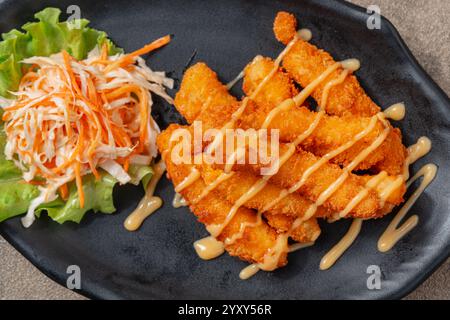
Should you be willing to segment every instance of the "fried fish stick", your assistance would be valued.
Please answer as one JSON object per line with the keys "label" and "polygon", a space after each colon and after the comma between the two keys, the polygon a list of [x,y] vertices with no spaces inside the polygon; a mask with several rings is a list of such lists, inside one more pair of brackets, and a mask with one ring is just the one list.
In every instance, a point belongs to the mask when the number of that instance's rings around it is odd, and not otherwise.
{"label": "fried fish stick", "polygon": [[[305,41],[299,39],[293,46],[287,55],[283,58],[283,66],[303,88],[319,77],[328,67],[336,63],[330,54]],[[329,114],[340,116],[347,115],[372,116],[379,112],[380,108],[371,99],[365,92],[354,75],[349,75],[342,84],[336,85],[330,90],[329,95],[325,109]],[[273,30],[277,39],[285,44],[293,38],[296,32],[296,19],[293,15],[286,12],[279,12],[275,18]],[[322,100],[322,95],[326,80],[313,92],[312,96],[321,106]],[[340,68],[330,75],[328,79],[336,79],[344,69]]]}
{"label": "fried fish stick", "polygon": [[[272,216],[276,215],[279,217],[273,218],[273,227],[279,233],[288,231],[296,218],[303,216],[307,209],[312,203],[296,194],[292,194],[273,206],[269,208],[264,212],[264,216]],[[237,172],[232,177],[222,182],[211,192],[218,196],[224,197],[230,204],[235,203],[244,193],[248,191],[259,178],[248,173],[241,172]],[[291,238],[296,241],[301,242],[314,242],[320,234],[320,228],[315,218],[310,218],[291,231]],[[244,204],[245,208],[260,210],[264,210],[267,204],[277,198],[282,190],[270,184],[267,184],[260,192]],[[196,166],[201,173],[205,187],[215,181],[223,171],[219,170],[215,170],[208,165],[205,164]],[[185,178],[192,169],[193,165],[178,165],[178,171],[183,170],[189,171],[184,176]],[[332,215],[322,207],[318,209],[317,214],[323,217]],[[172,125],[164,134],[171,135],[179,126]],[[169,165],[173,164],[170,160],[170,153],[166,153],[165,158],[165,162]],[[202,200],[195,205],[200,205],[204,202]],[[159,140],[168,138],[160,137]],[[280,225],[281,230],[276,227]],[[163,145],[162,141],[159,145]],[[189,197],[185,198],[189,201]],[[181,193],[184,196],[183,190]]]}
{"label": "fried fish stick", "polygon": [[[230,255],[238,257],[251,263],[263,263],[264,257],[268,251],[275,246],[277,238],[277,232],[266,223],[263,222],[253,227],[245,229],[243,237],[231,244],[224,247]],[[232,207],[230,203],[218,196],[214,191],[195,204],[191,204],[190,208],[200,221],[206,225],[222,223]],[[166,152],[170,151],[169,142],[173,131],[177,129],[178,125],[172,125],[158,136],[157,141],[158,148],[162,155],[166,164],[168,175],[175,185],[179,184],[191,173],[191,168],[187,165],[182,164],[177,165],[172,161],[170,155]],[[246,223],[252,223],[256,221],[256,216],[254,211],[246,208],[239,208],[233,218],[218,237],[218,240],[223,241],[227,238],[231,238],[235,234],[239,232],[241,224]],[[198,179],[188,187],[184,189],[180,192],[185,199],[191,203],[201,195],[206,186],[202,179]],[[282,253],[278,263],[278,267],[285,265],[287,262],[286,253]]]}
{"label": "fried fish stick", "polygon": [[[201,110],[215,110],[215,117],[210,117],[205,121],[198,119],[204,123],[204,130],[211,128],[217,128],[222,126],[224,117],[229,117],[230,113],[234,112],[238,107],[237,101],[228,92],[223,84],[218,79],[216,73],[203,63],[198,63],[186,70],[180,89],[175,98],[175,105],[177,109],[190,123],[202,113]],[[305,205],[311,202],[298,195],[291,196],[297,199],[293,204],[289,202],[289,207],[294,209],[299,213],[304,211]],[[292,81],[288,79],[286,84],[290,85],[285,94],[288,98],[297,93],[296,89]],[[284,201],[273,208],[274,213],[277,211],[282,212],[288,202]],[[265,90],[264,94],[268,99],[268,101],[274,101],[274,99],[280,99],[277,101],[282,102],[279,94],[277,94],[271,99],[269,91]],[[278,84],[278,81],[283,82],[287,79],[284,75],[277,73],[273,78],[279,79],[274,83]],[[324,208],[320,208],[318,214],[324,216],[328,214]],[[259,202],[259,204],[267,204],[269,197],[264,200]],[[205,106],[200,102],[208,101],[209,105]],[[214,97],[210,100],[209,95],[213,91]],[[224,110],[223,116],[219,114],[220,110]],[[262,209],[261,205],[253,209]],[[254,175],[252,179],[257,179]],[[196,89],[195,93],[191,92]]]}
{"label": "fried fish stick", "polygon": [[[257,182],[261,179],[261,178],[249,172],[242,172],[237,171],[229,178],[219,184],[216,188],[227,200],[234,203],[244,194]],[[287,196],[283,199],[270,207],[269,214],[278,215],[287,215],[295,218],[302,217],[312,204],[312,202],[294,193]],[[265,210],[269,204],[273,203],[281,193],[283,189],[268,183],[265,187],[243,205],[249,208],[259,211]],[[201,173],[207,185],[214,182],[224,171],[215,169],[208,165],[203,165]],[[324,208],[319,207],[315,217],[326,217],[332,214]]]}
{"label": "fried fish stick", "polygon": [[[291,232],[291,238],[296,241],[302,243],[311,242],[318,238],[320,234],[320,227],[318,223],[317,219],[309,219],[302,224]],[[287,232],[291,227],[295,220],[294,217],[279,215],[275,215],[270,213],[266,213],[265,217],[269,225],[276,229],[280,232]]]}
{"label": "fried fish stick", "polygon": [[[292,188],[301,180],[306,170],[315,165],[321,159],[303,150],[297,150],[285,163],[270,179],[271,183],[282,188]],[[314,202],[318,200],[320,195],[325,191],[342,176],[347,174],[338,166],[328,163],[323,163],[319,168],[310,175],[296,191],[308,199]],[[329,211],[340,212],[344,210],[349,202],[361,192],[363,191],[365,183],[363,179],[359,176],[349,173],[347,177],[337,189],[325,200],[323,204]],[[380,211],[380,199],[375,191],[370,189],[363,201],[350,210],[348,217],[359,218],[375,218]],[[240,171],[252,170],[256,174],[260,174],[262,169],[268,166],[260,163],[254,164],[249,164],[248,158],[244,164],[235,164],[231,170]],[[287,151],[287,146],[280,144],[280,155]],[[214,164],[218,168],[224,169],[226,165]]]}
{"label": "fried fish stick", "polygon": [[[269,224],[279,232],[285,232],[289,230],[296,218],[302,217],[308,208],[312,203],[295,194],[292,194],[262,213],[266,219],[278,216],[271,219],[275,222]],[[248,173],[242,172],[236,172],[232,177],[220,183],[215,189],[219,194],[223,195],[231,203],[235,203],[244,194],[257,182],[259,178]],[[282,189],[268,183],[263,189],[244,204],[245,207],[259,211],[265,210],[266,205],[278,197]],[[314,242],[320,235],[320,228],[315,218],[311,218],[300,225],[291,232],[291,238],[296,241],[301,242]],[[201,169],[201,174],[204,180],[207,185],[213,183],[220,175],[223,171],[214,169],[207,165],[203,165]],[[322,207],[320,207],[317,214],[323,217],[332,215]]]}
{"label": "fried fish stick", "polygon": [[[211,128],[220,128],[230,119],[232,114],[240,106],[236,105],[225,105],[218,108],[208,106],[202,111],[198,117],[198,120],[201,121],[204,130]],[[352,175],[353,179],[350,179],[343,184],[348,185],[346,189],[352,192],[344,193],[343,188],[340,188],[324,205],[329,209],[335,211],[339,211],[343,210],[348,202],[357,194],[361,191],[362,185],[359,180],[358,176]],[[377,196],[371,191],[366,199],[353,209],[349,216],[369,218],[368,217],[377,216],[380,208],[377,202]],[[314,180],[308,179],[307,183],[299,190],[299,193],[304,195],[309,199],[315,201],[320,193],[315,195],[311,194],[308,196],[309,190],[308,185],[314,186]],[[313,163],[312,159],[318,162],[319,158],[307,154],[309,153],[301,152],[305,157],[311,161],[307,162],[311,164]],[[297,156],[301,153],[298,153],[292,157],[299,162],[301,162],[302,157]],[[330,166],[327,162],[319,171],[322,172],[327,172],[323,168]],[[333,171],[339,172],[343,171],[335,165]],[[397,203],[403,201],[401,196],[394,202]],[[330,176],[328,179],[322,181],[331,181],[328,183],[333,183]],[[357,183],[353,188],[352,181]],[[193,103],[189,105],[193,108]],[[340,196],[341,193],[346,196]],[[399,190],[403,190],[402,186]],[[399,195],[403,195],[402,191]],[[220,85],[216,83],[215,86]],[[336,202],[334,205],[331,203]]]}
{"label": "fried fish stick", "polygon": [[[320,160],[320,158],[302,150],[297,150],[280,168],[278,172],[271,177],[270,182],[282,188],[289,188],[302,178],[304,172]],[[316,201],[321,193],[340,176],[345,172],[338,166],[325,161],[305,182],[302,187],[297,190],[299,194],[312,201]],[[362,191],[365,181],[359,176],[352,174],[344,182],[323,205],[330,211],[342,211],[346,206],[358,193]],[[349,212],[349,217],[356,217],[367,218],[376,216],[380,208],[378,194],[374,191],[370,189],[365,199]],[[212,110],[206,109],[198,118],[202,123],[204,128],[217,128],[218,114],[224,113],[226,108]],[[269,164],[260,162],[261,159],[255,159],[260,163],[253,164],[247,159],[242,159],[245,164],[235,164],[231,169],[235,171],[245,171],[251,169],[255,175],[260,175],[263,168],[268,168]],[[227,154],[222,154],[223,158],[213,164],[213,167],[224,170],[227,163]],[[280,155],[287,151],[288,146],[280,143],[279,145]],[[193,134],[193,126],[184,126],[184,128]],[[249,154],[247,149],[245,154],[247,158]],[[271,150],[267,150],[269,159]]]}
{"label": "fried fish stick", "polygon": [[[270,180],[270,182],[282,188],[289,188],[301,179],[305,171],[312,166],[320,161],[321,158],[300,149],[299,148]],[[342,175],[346,173],[337,165],[325,162],[305,181],[304,184],[297,192],[304,197],[312,201],[316,201],[318,196],[331,184]],[[345,206],[362,190],[371,176],[359,176],[351,173],[350,176],[323,205],[330,211],[339,211],[344,210]],[[378,217],[382,212],[387,214],[386,210],[381,210],[378,203],[380,200],[379,196],[382,192],[382,189],[378,190],[371,190],[366,198],[350,212],[349,217],[361,218]],[[204,128],[215,128],[220,127],[221,123],[218,119],[222,119],[227,114],[232,113],[233,107],[229,106],[224,108],[211,110],[207,109],[199,116]],[[255,175],[259,175],[262,168],[267,168],[268,164],[260,163],[250,165],[249,159],[244,159],[245,164],[234,165],[232,169],[238,171],[247,171],[250,167]],[[406,187],[403,181],[386,201],[392,204],[397,205],[403,202],[403,196],[406,191]],[[287,144],[280,143],[279,148],[280,157],[288,148]],[[223,164],[215,164],[215,168],[224,169],[227,161],[225,157],[221,160]],[[395,179],[399,176],[389,176],[389,179]],[[248,149],[246,151],[246,158],[249,154]],[[266,152],[270,155],[270,149]]]}
{"label": "fried fish stick", "polygon": [[237,99],[228,93],[227,87],[219,81],[216,73],[209,68],[205,63],[198,63],[186,70],[179,90],[176,95],[174,102],[177,109],[185,118],[189,124],[193,122],[205,107],[218,107],[228,105],[237,104]]}
{"label": "fried fish stick", "polygon": [[[345,116],[341,117],[324,115],[316,128],[308,138],[303,141],[300,145],[304,150],[313,153],[318,156],[322,156],[353,140],[356,135],[368,128],[372,120],[368,117]],[[258,106],[249,108],[248,112],[242,118],[241,125],[244,129],[254,127],[258,128],[262,126],[267,117],[267,113],[286,99],[290,98],[295,94],[289,75],[280,70],[266,84],[257,96],[253,100]],[[406,156],[406,149],[402,143],[400,130],[392,128],[389,124],[390,132],[385,141],[364,160],[356,169],[361,170],[366,170],[373,167],[379,170],[384,170],[393,175],[401,174]],[[272,119],[269,128],[279,129],[281,141],[290,142],[307,130],[317,117],[317,113],[301,107],[281,112]],[[245,68],[243,85],[243,89],[246,95],[250,96],[256,88],[271,71],[274,66],[274,62],[268,58],[257,57]],[[385,129],[381,121],[377,120],[374,128],[363,138],[348,149],[332,159],[331,162],[347,166],[359,153],[370,145]]]}

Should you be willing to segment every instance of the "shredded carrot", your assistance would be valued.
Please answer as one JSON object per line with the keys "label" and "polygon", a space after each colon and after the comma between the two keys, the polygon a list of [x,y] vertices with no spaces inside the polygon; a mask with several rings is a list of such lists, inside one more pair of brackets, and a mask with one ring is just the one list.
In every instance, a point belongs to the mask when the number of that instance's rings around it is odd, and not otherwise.
{"label": "shredded carrot", "polygon": [[101,56],[100,56],[102,61],[107,61],[108,57],[108,45],[106,41],[102,44]]}
{"label": "shredded carrot", "polygon": [[146,45],[140,49],[126,55],[125,55],[105,68],[104,72],[107,73],[121,66],[124,66],[134,62],[134,59],[138,56],[148,53],[157,49],[169,43],[171,38],[169,34],[165,36],[160,38],[156,40],[151,43]]}
{"label": "shredded carrot", "polygon": [[73,88],[80,96],[81,94],[81,92],[77,82],[73,71],[71,66],[71,62],[72,58],[67,52],[68,51],[63,50],[62,53],[64,60],[65,68],[68,73],[70,77],[71,83],[71,88]]}
{"label": "shredded carrot", "polygon": [[85,200],[83,187],[82,183],[82,179],[80,169],[80,163],[78,162],[76,162],[75,166],[75,170],[76,182],[79,200],[80,204],[80,208],[84,208]]}
{"label": "shredded carrot", "polygon": [[19,183],[28,184],[34,185],[36,186],[40,186],[45,185],[45,181],[41,181],[33,180],[26,182],[28,181],[22,180],[20,181],[19,182]]}
{"label": "shredded carrot", "polygon": [[129,161],[129,157],[126,157],[124,160],[124,162],[123,167],[126,172],[128,172],[130,163]]}
{"label": "shredded carrot", "polygon": [[69,196],[69,192],[67,184],[63,184],[63,185],[59,187],[59,191],[62,199],[66,201],[67,200]]}

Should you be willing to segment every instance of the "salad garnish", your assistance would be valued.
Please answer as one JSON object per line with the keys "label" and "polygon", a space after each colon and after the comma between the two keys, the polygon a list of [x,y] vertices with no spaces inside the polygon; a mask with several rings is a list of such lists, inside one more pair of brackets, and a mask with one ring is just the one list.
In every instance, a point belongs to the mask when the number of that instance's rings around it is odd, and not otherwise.
{"label": "salad garnish", "polygon": [[[166,77],[165,73],[152,71],[140,56],[170,43],[170,36],[164,36],[129,54],[116,53],[111,55],[112,43],[104,38],[87,53],[87,57],[77,59],[67,47],[47,56],[36,55],[23,58],[20,62],[22,75],[15,91],[10,90],[2,102],[4,129],[4,163],[12,162],[21,174],[21,183],[34,186],[33,198],[29,200],[26,216],[22,218],[23,225],[28,228],[33,222],[36,214],[45,209],[45,204],[52,205],[76,199],[75,208],[83,211],[91,209],[104,210],[93,207],[92,195],[85,189],[108,180],[125,184],[131,182],[137,184],[144,178],[146,182],[151,171],[150,165],[157,154],[155,141],[160,129],[151,116],[152,92],[172,104],[172,98],[165,92],[165,88],[173,88],[173,80]],[[43,14],[39,13],[35,16],[42,19]],[[46,9],[53,13],[58,9]]]}

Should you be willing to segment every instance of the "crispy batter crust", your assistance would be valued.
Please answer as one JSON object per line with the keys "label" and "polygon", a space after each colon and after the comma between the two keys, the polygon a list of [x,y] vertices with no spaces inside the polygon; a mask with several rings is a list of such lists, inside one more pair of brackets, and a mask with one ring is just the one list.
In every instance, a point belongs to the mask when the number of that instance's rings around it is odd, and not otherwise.
{"label": "crispy batter crust", "polygon": [[[291,237],[296,241],[302,243],[308,242],[312,242],[320,236],[320,227],[318,223],[317,219],[309,219],[302,224],[291,233]],[[268,224],[280,232],[285,232],[289,230],[295,219],[296,218],[277,215],[267,213],[265,216]]]}
{"label": "crispy batter crust", "polygon": [[[216,189],[218,191],[231,202],[234,203],[254,185],[260,178],[249,172],[235,172],[233,176],[219,184]],[[270,208],[270,213],[274,215],[287,215],[295,218],[303,216],[306,211],[313,203],[297,194],[290,194]],[[282,189],[272,184],[268,183],[261,191],[245,203],[245,206],[257,210],[261,210],[278,198]],[[224,171],[215,169],[208,165],[203,165],[202,176],[207,184],[211,183],[216,180],[219,175]],[[321,217],[328,217],[331,213],[322,207],[318,209],[316,216]]]}
{"label": "crispy batter crust", "polygon": [[[238,257],[251,263],[262,263],[264,256],[269,249],[274,247],[277,237],[277,232],[266,223],[264,222],[254,227],[245,229],[244,236],[233,244],[226,246],[226,250],[230,255]],[[207,225],[212,224],[218,224],[223,222],[232,205],[222,197],[213,191],[196,204],[191,204],[190,209],[197,217],[199,221]],[[239,208],[234,217],[219,236],[218,239],[222,241],[236,233],[239,232],[241,224],[246,222],[251,223],[256,220],[255,211],[242,207]],[[192,166],[183,164],[175,165],[171,160],[171,156],[164,156],[168,175],[175,186],[182,182],[189,174],[192,170]],[[179,193],[190,203],[199,196],[206,186],[203,179],[199,179]],[[159,150],[163,155],[167,155],[166,151],[170,151],[169,143],[172,133],[180,126],[176,125],[171,125],[157,137],[157,143]],[[287,262],[286,253],[281,256],[278,266],[284,266]]]}
{"label": "crispy batter crust", "polygon": [[226,86],[219,81],[216,73],[209,68],[205,63],[198,63],[186,70],[180,88],[175,97],[174,103],[178,110],[185,118],[189,123],[193,122],[205,107],[209,106],[216,107],[223,105],[228,105],[237,104],[237,99],[228,93]]}
{"label": "crispy batter crust", "polygon": [[[263,215],[267,220],[269,224],[279,232],[285,232],[289,230],[296,218],[302,217],[308,208],[313,203],[296,194],[291,194],[276,204],[269,211],[264,211]],[[244,172],[236,172],[232,177],[218,185],[216,189],[218,193],[224,196],[229,202],[234,203],[252,187],[258,180],[257,176]],[[268,204],[278,197],[282,189],[268,183],[261,191],[245,203],[244,206],[250,208],[260,211]],[[321,232],[316,218],[311,218],[292,231],[291,238],[298,242],[314,242],[319,236]],[[215,170],[208,166],[203,166],[202,175],[206,184],[212,183],[223,172],[220,170]],[[322,207],[318,211],[317,216],[327,217],[331,214]]]}
{"label": "crispy batter crust", "polygon": [[[357,134],[366,129],[371,121],[370,117],[346,116],[341,117],[325,115],[313,133],[299,145],[305,150],[319,156],[324,155],[353,139]],[[255,97],[254,101],[258,107],[252,106],[242,119],[241,124],[242,128],[261,127],[265,120],[269,111],[286,99],[290,98],[296,93],[289,75],[279,70],[273,78],[267,82],[260,94]],[[391,131],[385,141],[364,160],[356,169],[361,170],[373,169],[377,171],[385,170],[392,175],[401,174],[406,156],[406,149],[402,143],[400,130],[390,127]],[[275,128],[280,130],[280,140],[286,142],[290,142],[307,130],[318,114],[304,107],[300,107],[279,113],[273,120],[268,128]],[[255,89],[270,72],[274,66],[274,62],[268,58],[255,58],[245,69],[243,89],[247,96],[251,95]],[[363,150],[369,146],[384,130],[383,124],[378,120],[375,128],[368,134],[350,148],[332,159],[333,163],[347,165]]]}
{"label": "crispy batter crust", "polygon": [[[335,63],[330,54],[305,41],[299,39],[294,45],[285,57],[283,61],[283,66],[302,87],[305,87],[315,79],[329,67]],[[372,116],[381,110],[365,92],[354,75],[349,75],[342,84],[336,86],[331,89],[326,107],[327,113],[340,116],[347,115]],[[280,12],[275,19],[274,24],[274,31],[276,39],[292,39],[295,33],[295,29],[293,29],[292,14],[288,19],[286,13]],[[322,95],[324,84],[322,84],[313,92],[312,97],[321,105]],[[329,79],[335,79],[342,71],[341,67],[329,76]]]}
{"label": "crispy batter crust", "polygon": [[[299,180],[305,170],[320,158],[304,151],[298,150],[272,179],[271,182],[281,187],[289,187]],[[303,187],[297,191],[309,200],[316,201],[321,192],[339,177],[342,173],[342,169],[333,164],[325,163],[322,167],[307,180]],[[365,183],[364,179],[358,176],[352,174],[344,183],[323,205],[329,210],[338,211],[343,210],[351,199],[361,191]],[[233,112],[240,108],[238,104],[224,105],[217,107],[213,103],[208,106],[198,115],[197,120],[201,121],[204,130],[211,128],[220,128],[230,119]],[[379,205],[379,199],[377,193],[371,190],[366,198],[350,212],[349,217],[360,217],[367,218],[380,216],[381,212],[386,213],[385,210],[380,210]],[[401,188],[397,198],[390,198],[395,204],[400,203],[403,199],[403,188]],[[255,174],[259,174],[262,164],[255,166],[251,166]],[[303,170],[298,171],[291,175],[289,171],[293,171],[292,163]],[[235,166],[235,170],[248,170],[247,166]],[[210,85],[210,87],[219,87],[220,83],[216,78],[214,86]],[[325,172],[335,172],[330,176],[326,176]],[[281,150],[286,149],[285,144],[280,145]],[[184,85],[190,87],[190,82],[184,82]],[[194,108],[195,104],[186,104]],[[286,91],[285,95],[289,95],[289,91]],[[223,96],[228,92],[222,92]],[[217,168],[223,169],[223,165]],[[187,112],[184,108],[182,112]],[[192,114],[196,111],[190,111]],[[204,100],[208,97],[204,96]],[[303,162],[303,166],[299,165]]]}
{"label": "crispy batter crust", "polygon": [[297,20],[293,14],[284,11],[280,11],[276,16],[273,26],[273,30],[277,40],[286,45],[292,40],[296,32],[297,28]]}

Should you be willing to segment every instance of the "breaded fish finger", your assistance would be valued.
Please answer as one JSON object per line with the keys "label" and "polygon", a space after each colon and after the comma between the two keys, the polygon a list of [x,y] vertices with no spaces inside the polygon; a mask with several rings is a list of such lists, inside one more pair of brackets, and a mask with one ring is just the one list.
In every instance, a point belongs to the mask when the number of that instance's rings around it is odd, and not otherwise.
{"label": "breaded fish finger", "polygon": [[[267,251],[275,246],[277,238],[277,232],[263,221],[262,223],[252,228],[246,228],[243,237],[239,239],[231,245],[226,245],[225,248],[230,255],[238,257],[251,263],[262,263],[265,255]],[[191,204],[190,208],[200,221],[206,225],[222,223],[232,207],[230,203],[218,196],[214,191],[195,204]],[[253,223],[256,219],[255,211],[245,208],[240,208],[232,219],[219,236],[218,240],[223,241],[227,238],[231,238],[235,234],[239,232],[242,223]],[[175,165],[170,156],[165,156],[164,159],[169,177],[173,182],[175,186],[181,183],[191,172],[189,165]],[[202,179],[198,179],[187,188],[183,189],[180,193],[189,203],[201,195],[206,186]],[[172,125],[159,135],[157,139],[158,148],[162,155],[166,155],[169,150],[169,142],[172,132],[179,127],[176,125]],[[282,266],[287,263],[286,252],[279,259],[278,267]]]}
{"label": "breaded fish finger", "polygon": [[[306,170],[316,164],[321,159],[309,153],[298,149],[286,162],[271,178],[270,182],[282,188],[290,188],[297,184],[302,178]],[[312,201],[317,201],[320,195],[345,173],[339,166],[328,163],[324,163],[305,180],[300,188],[295,191]],[[349,202],[360,192],[364,189],[364,180],[359,176],[349,173],[348,177],[342,183],[322,205],[330,211],[339,212],[344,210]],[[360,203],[350,210],[348,217],[361,218],[370,218],[376,216],[380,208],[380,200],[377,193],[373,190],[368,190],[367,196]],[[244,164],[236,164],[232,166],[232,170],[239,171],[245,171],[250,169],[256,174],[260,174],[262,169],[269,166],[259,163],[250,165],[247,159]],[[287,151],[287,146],[280,144],[280,155]],[[217,168],[224,169],[226,165],[215,164]]]}
{"label": "breaded fish finger", "polygon": [[174,103],[178,111],[184,116],[188,123],[192,123],[205,107],[209,106],[216,107],[227,105],[237,104],[237,99],[228,93],[227,87],[219,81],[216,73],[209,68],[205,63],[198,63],[187,69],[184,75],[180,88],[175,97]]}
{"label": "breaded fish finger", "polygon": [[[303,88],[313,81],[329,67],[335,63],[330,54],[305,41],[299,39],[293,46],[287,55],[283,58],[283,66]],[[380,109],[365,92],[354,75],[349,75],[342,84],[339,84],[331,88],[326,106],[327,113],[339,116],[347,115],[370,116],[374,115],[380,111]],[[279,12],[275,19],[273,28],[276,38],[285,43],[287,39],[291,40],[296,32],[295,25],[292,21],[296,19],[293,15],[286,12]],[[320,105],[323,91],[326,81],[315,89],[312,96]],[[340,68],[330,75],[327,79],[332,79],[337,78],[344,69]]]}
{"label": "breaded fish finger", "polygon": [[[345,116],[341,117],[324,115],[316,128],[308,138],[299,145],[306,151],[311,152],[318,156],[322,156],[351,140],[359,133],[368,127],[372,119],[368,117]],[[242,128],[261,127],[266,119],[268,112],[287,99],[295,95],[289,75],[280,70],[266,84],[253,101],[259,106],[249,106],[249,111],[242,117],[241,124]],[[356,169],[361,170],[366,170],[373,167],[379,170],[384,170],[393,175],[402,173],[406,155],[406,149],[402,143],[400,131],[389,126],[391,131],[385,141],[364,160]],[[281,141],[290,142],[307,130],[318,114],[306,108],[301,107],[281,112],[272,119],[269,128],[279,129]],[[274,62],[268,58],[257,57],[245,68],[243,85],[243,89],[246,95],[250,96],[258,86],[274,67]],[[338,164],[347,165],[364,149],[368,147],[384,130],[383,124],[378,120],[372,130],[363,138],[348,149],[332,159],[331,162]]]}
{"label": "breaded fish finger", "polygon": [[[225,196],[228,201],[233,202],[237,200],[251,188],[251,187],[261,178],[249,172],[241,172],[237,171],[229,178],[218,185],[215,189]],[[269,214],[280,215],[287,215],[296,218],[302,216],[313,203],[297,194],[294,193],[287,196],[283,199],[270,207]],[[244,204],[245,206],[259,211],[263,210],[277,198],[282,190],[278,187],[268,183],[263,189]],[[215,169],[208,165],[203,165],[202,176],[206,184],[210,184],[218,178],[223,171]],[[320,207],[315,215],[318,217],[326,217],[331,214],[324,208]]]}
{"label": "breaded fish finger", "polygon": [[[320,234],[320,227],[318,223],[317,219],[309,219],[301,224],[298,228],[294,229],[291,233],[291,238],[296,241],[301,243],[312,242],[311,239],[317,239]],[[269,225],[276,229],[280,232],[285,232],[289,230],[294,222],[296,218],[287,216],[279,215],[275,215],[270,213],[266,213],[265,217]]]}
{"label": "breaded fish finger", "polygon": [[[225,105],[218,108],[211,105],[206,107],[197,118],[202,124],[204,130],[211,128],[220,128],[230,119],[232,114],[240,106],[236,105]],[[377,196],[370,192],[369,198],[372,197],[372,199],[366,199],[357,206],[348,216],[363,217],[367,218],[379,215],[380,209],[376,200]],[[338,197],[342,190],[339,190],[324,204],[329,210],[340,211],[344,209],[346,205],[362,188],[363,184],[357,182],[355,188],[346,188],[353,191],[347,194],[346,197]],[[312,195],[303,194],[309,190],[306,185],[314,186],[314,180],[308,180],[304,187],[299,189],[299,193],[304,195],[309,199],[314,201],[317,199]],[[358,176],[351,175],[354,178],[343,184],[351,184],[349,181],[358,181]],[[363,205],[367,207],[360,212],[355,212],[355,210],[359,210]],[[322,173],[324,168],[330,166],[327,162],[320,170]],[[310,155],[310,159],[318,160],[316,156]],[[333,170],[342,171],[339,167],[335,166]],[[394,202],[397,203],[401,201],[403,197],[400,197]],[[339,200],[339,204],[332,205],[331,203]],[[297,155],[294,155],[294,159],[300,160]],[[327,181],[334,182],[333,181],[329,176]],[[217,87],[221,84],[217,83],[213,86]],[[193,104],[189,105],[194,108]],[[229,94],[224,92],[221,94]],[[303,152],[304,155],[308,154]],[[281,187],[285,187],[282,184]],[[317,197],[320,194],[316,194]]]}

